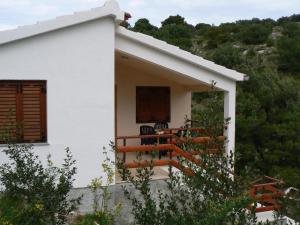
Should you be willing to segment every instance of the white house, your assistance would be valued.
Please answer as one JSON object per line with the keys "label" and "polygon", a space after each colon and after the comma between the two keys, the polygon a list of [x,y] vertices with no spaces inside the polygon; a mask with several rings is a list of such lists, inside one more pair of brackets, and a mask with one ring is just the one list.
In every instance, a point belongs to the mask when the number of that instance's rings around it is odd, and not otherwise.
{"label": "white house", "polygon": [[[160,116],[168,122],[170,127],[181,127],[185,116],[191,116],[191,93],[207,91],[211,85],[212,80],[216,81],[216,88],[224,92],[224,117],[230,117],[231,121],[225,134],[228,138],[227,149],[234,150],[235,132],[235,116],[236,82],[245,80],[245,75],[221,66],[149,36],[143,34],[130,31],[119,25],[129,15],[122,11],[114,0],[110,0],[102,7],[61,17],[12,30],[0,32],[0,125],[6,121],[7,113],[12,112],[11,119],[23,123],[22,142],[34,143],[36,151],[43,159],[50,153],[55,162],[60,162],[64,156],[64,148],[69,146],[77,162],[78,172],[75,187],[85,187],[93,177],[101,176],[101,151],[103,146],[108,146],[109,142],[114,140],[117,135],[129,135],[138,134],[140,125],[154,122]],[[151,90],[159,105],[169,105],[157,115],[153,112],[139,112],[137,98],[139,88]],[[156,91],[168,90],[163,103],[161,98],[155,97]],[[0,164],[6,161],[5,154],[0,154]],[[149,87],[160,87],[153,90]],[[113,153],[109,153],[113,159]]]}

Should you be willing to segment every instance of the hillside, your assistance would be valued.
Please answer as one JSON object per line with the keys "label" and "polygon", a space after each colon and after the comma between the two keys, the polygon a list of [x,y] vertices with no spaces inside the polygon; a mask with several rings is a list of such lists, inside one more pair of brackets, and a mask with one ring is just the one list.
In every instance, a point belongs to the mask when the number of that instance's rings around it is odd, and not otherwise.
{"label": "hillside", "polygon": [[[295,15],[288,17],[283,17],[275,21],[271,19],[257,19],[236,21],[235,23],[225,23],[218,26],[212,26],[208,24],[200,23],[195,26],[186,23],[184,18],[178,15],[165,19],[159,28],[151,25],[147,19],[139,19],[132,28],[128,23],[123,25],[129,29],[150,35],[210,60],[227,67],[245,73],[250,77],[249,81],[238,84],[236,134],[236,171],[241,173],[246,170],[256,174],[265,174],[284,179],[288,186],[300,187],[300,98],[299,94],[300,64],[300,15]],[[193,117],[197,118],[198,107],[205,104],[203,95],[194,92],[193,99]]]}

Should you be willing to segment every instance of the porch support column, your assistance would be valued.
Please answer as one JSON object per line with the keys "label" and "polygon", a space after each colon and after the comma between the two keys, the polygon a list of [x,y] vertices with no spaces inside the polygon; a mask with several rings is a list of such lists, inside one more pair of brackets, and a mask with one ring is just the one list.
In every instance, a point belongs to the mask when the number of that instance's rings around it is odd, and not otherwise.
{"label": "porch support column", "polygon": [[227,126],[224,131],[224,134],[226,138],[225,147],[225,154],[226,156],[230,156],[230,152],[231,150],[234,154],[235,146],[235,119],[236,99],[236,85],[234,84],[230,91],[225,91],[224,94],[224,116],[225,122],[228,118],[229,120]]}

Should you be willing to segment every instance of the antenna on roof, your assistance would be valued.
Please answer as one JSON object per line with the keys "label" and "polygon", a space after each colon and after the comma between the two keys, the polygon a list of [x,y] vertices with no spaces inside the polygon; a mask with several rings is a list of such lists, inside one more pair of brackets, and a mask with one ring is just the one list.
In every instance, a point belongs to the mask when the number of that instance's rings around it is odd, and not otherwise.
{"label": "antenna on roof", "polygon": [[126,21],[130,19],[132,17],[130,13],[126,12],[125,13],[124,20]]}

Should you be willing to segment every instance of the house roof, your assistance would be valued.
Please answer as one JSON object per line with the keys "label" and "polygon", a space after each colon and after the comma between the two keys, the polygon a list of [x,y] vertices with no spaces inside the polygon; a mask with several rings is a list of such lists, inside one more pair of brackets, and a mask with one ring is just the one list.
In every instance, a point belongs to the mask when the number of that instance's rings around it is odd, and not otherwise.
{"label": "house roof", "polygon": [[2,31],[0,33],[0,45],[1,45],[22,39],[49,32],[71,26],[99,19],[105,17],[114,17],[117,24],[121,23],[125,19],[126,13],[120,10],[118,3],[114,0],[108,0],[102,7],[98,7],[87,11],[76,12],[70,15],[60,16],[50,20],[46,21],[38,22],[32,25],[21,26],[17,28],[12,30]]}
{"label": "house roof", "polygon": [[[114,0],[109,0],[101,7],[95,8],[88,11],[76,12],[72,15],[60,16],[55,19],[36,23],[37,24],[18,27],[17,29],[0,32],[0,45],[1,45],[41,34],[61,29],[75,25],[99,19],[105,17],[114,17],[116,24],[120,24],[123,21],[127,14],[123,11],[120,10],[118,3]],[[120,26],[117,29],[117,34],[139,43],[158,50],[170,55],[178,57],[180,59],[205,69],[221,75],[235,81],[242,81],[246,79],[246,75],[216,64],[213,62],[192,54],[177,47],[164,42],[147,35],[131,31],[130,31]]]}

